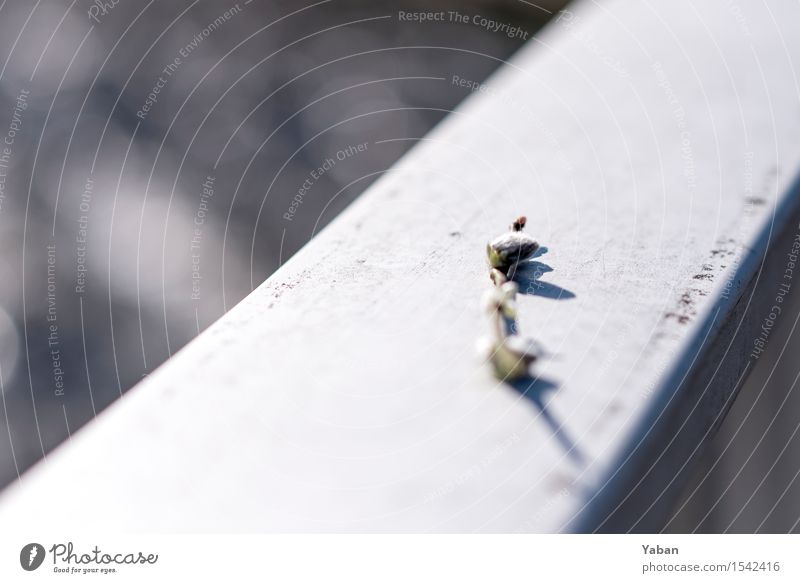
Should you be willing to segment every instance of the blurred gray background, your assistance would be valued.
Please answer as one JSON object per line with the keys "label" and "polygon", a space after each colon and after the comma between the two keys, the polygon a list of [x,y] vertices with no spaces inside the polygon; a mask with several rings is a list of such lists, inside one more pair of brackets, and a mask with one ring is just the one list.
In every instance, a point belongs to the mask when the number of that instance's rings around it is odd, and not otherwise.
{"label": "blurred gray background", "polygon": [[[523,44],[523,39],[456,22],[402,22],[398,11],[454,10],[516,25],[530,38],[563,2],[483,1],[389,2],[244,0],[240,1],[100,2],[9,0],[0,2],[0,137],[13,132],[12,144],[0,144],[0,310],[0,487],[7,484],[153,370],[258,285],[400,157],[418,139],[470,93],[451,83],[453,75],[480,82]],[[759,364],[706,457],[668,529],[676,531],[797,531],[800,508],[796,430],[800,400],[792,390],[800,364],[792,356],[800,348],[792,327],[800,302],[795,298],[794,312],[781,321],[783,338]],[[306,183],[301,205],[291,202]]]}

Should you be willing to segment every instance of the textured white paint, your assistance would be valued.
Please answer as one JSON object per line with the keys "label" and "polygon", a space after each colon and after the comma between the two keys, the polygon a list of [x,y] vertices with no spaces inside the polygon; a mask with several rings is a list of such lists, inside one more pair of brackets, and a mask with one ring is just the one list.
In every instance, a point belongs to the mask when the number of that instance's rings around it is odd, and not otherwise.
{"label": "textured white paint", "polygon": [[[629,2],[577,3],[486,83],[490,91],[473,96],[361,198],[256,291],[85,430],[3,494],[0,519],[5,529],[214,531],[558,531],[596,490],[644,419],[670,390],[660,382],[687,361],[680,355],[708,317],[730,275],[734,296],[744,282],[734,273],[747,250],[765,247],[759,231],[788,190],[800,161],[800,111],[793,58],[800,54],[800,5],[787,1],[742,6],[745,24],[722,2]],[[521,331],[537,338],[551,354],[536,368],[542,377],[535,389],[546,412],[511,388],[495,381],[475,353],[475,341],[489,330],[479,299],[490,284],[483,256],[485,242],[501,232],[517,214],[528,214],[529,229],[549,251],[540,257],[544,295],[519,297]]]}

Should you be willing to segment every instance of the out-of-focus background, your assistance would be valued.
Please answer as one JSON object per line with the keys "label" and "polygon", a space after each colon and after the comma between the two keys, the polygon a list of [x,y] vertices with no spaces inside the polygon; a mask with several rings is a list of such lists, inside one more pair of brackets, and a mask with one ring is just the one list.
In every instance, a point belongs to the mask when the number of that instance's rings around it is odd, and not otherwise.
{"label": "out-of-focus background", "polygon": [[[523,0],[368,2],[345,0],[291,2],[287,0],[131,1],[4,0],[0,5],[0,170],[0,478],[1,488],[57,446],[249,293],[345,207],[494,70],[538,30],[564,2]],[[799,302],[781,323],[787,346],[775,341],[742,393],[669,527],[674,530],[797,531],[787,518],[800,514],[794,420],[800,404],[792,390],[799,365],[787,356],[799,349],[792,327]],[[444,10],[444,20],[410,21],[403,14]]]}

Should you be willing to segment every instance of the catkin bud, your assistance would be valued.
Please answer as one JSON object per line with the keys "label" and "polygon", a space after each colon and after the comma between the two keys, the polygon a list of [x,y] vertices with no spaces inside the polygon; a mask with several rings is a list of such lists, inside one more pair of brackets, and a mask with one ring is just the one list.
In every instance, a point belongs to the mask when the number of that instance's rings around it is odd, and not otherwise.
{"label": "catkin bud", "polygon": [[518,264],[532,256],[539,248],[539,244],[529,235],[521,231],[511,231],[496,238],[487,245],[487,257],[490,265],[512,278]]}

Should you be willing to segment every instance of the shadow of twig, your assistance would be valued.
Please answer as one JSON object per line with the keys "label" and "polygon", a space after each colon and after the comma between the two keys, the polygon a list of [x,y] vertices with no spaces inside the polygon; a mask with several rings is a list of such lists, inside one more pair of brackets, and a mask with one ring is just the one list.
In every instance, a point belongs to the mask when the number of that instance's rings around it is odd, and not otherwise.
{"label": "shadow of twig", "polygon": [[581,467],[586,465],[585,458],[575,443],[565,431],[562,424],[555,419],[544,400],[546,393],[557,388],[556,384],[540,377],[526,377],[506,383],[534,405],[558,442],[572,461]]}
{"label": "shadow of twig", "polygon": [[562,300],[571,299],[577,297],[574,293],[566,289],[551,283],[541,281],[541,276],[554,270],[542,262],[530,260],[520,264],[514,275],[514,280],[519,286],[519,293],[544,297],[551,299]]}

